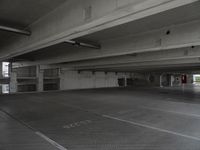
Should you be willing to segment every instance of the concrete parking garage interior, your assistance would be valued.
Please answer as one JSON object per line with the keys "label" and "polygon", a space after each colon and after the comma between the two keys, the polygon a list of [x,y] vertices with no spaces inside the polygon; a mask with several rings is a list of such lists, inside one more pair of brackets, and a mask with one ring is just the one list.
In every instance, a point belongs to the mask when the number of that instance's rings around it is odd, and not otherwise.
{"label": "concrete parking garage interior", "polygon": [[200,150],[200,0],[52,0],[0,0],[0,7],[0,142],[0,150]]}

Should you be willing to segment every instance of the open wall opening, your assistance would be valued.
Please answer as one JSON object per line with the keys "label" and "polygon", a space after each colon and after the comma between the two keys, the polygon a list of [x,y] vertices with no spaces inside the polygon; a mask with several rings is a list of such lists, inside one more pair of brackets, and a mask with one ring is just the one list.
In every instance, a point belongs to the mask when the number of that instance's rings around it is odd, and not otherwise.
{"label": "open wall opening", "polygon": [[10,93],[9,92],[9,84],[5,84],[3,79],[5,78],[9,78],[9,64],[11,63],[7,62],[2,62],[1,65],[2,63],[1,67],[0,71],[1,69],[1,76],[0,76],[2,79],[2,83],[0,85],[1,89],[0,87],[1,93],[6,94]]}
{"label": "open wall opening", "polygon": [[9,62],[3,62],[2,65],[2,76],[5,77],[9,77]]}
{"label": "open wall opening", "polygon": [[46,91],[48,91],[59,90],[60,88],[60,82],[59,73],[59,69],[55,68],[57,69],[45,69],[44,72],[43,88],[45,88],[42,90]]}
{"label": "open wall opening", "polygon": [[194,74],[193,77],[193,84],[198,85],[200,85],[200,74]]}

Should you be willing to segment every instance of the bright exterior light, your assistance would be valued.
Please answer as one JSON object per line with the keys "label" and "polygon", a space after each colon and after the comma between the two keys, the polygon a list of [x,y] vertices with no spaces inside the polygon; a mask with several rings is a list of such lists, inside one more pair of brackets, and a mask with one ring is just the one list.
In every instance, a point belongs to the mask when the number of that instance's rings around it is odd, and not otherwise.
{"label": "bright exterior light", "polygon": [[[1,68],[2,66],[2,72],[1,73],[4,79],[5,78],[9,77],[9,62],[3,62]],[[9,84],[2,84],[1,86],[0,84],[2,91],[2,93],[7,94],[5,93],[9,93]]]}
{"label": "bright exterior light", "polygon": [[2,73],[3,77],[9,77],[9,62],[3,62],[2,65]]}
{"label": "bright exterior light", "polygon": [[194,77],[193,78],[194,84],[200,84],[200,74],[196,74],[192,76]]}

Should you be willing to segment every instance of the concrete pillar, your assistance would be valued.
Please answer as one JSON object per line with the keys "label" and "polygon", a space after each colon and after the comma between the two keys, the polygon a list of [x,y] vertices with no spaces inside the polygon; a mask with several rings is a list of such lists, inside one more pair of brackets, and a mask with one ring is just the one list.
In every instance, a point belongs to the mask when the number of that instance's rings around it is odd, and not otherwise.
{"label": "concrete pillar", "polygon": [[125,85],[123,86],[127,87],[127,78],[126,73],[124,77],[125,81]]}
{"label": "concrete pillar", "polygon": [[174,84],[175,79],[173,75],[171,75],[170,84],[171,87],[173,87],[173,82]]}
{"label": "concrete pillar", "polygon": [[[2,69],[2,62],[0,62],[0,78],[3,78],[2,72],[3,74]],[[2,86],[0,82],[0,94],[2,94]]]}
{"label": "concrete pillar", "polygon": [[10,73],[10,93],[16,93],[17,91],[17,73],[12,71]]}
{"label": "concrete pillar", "polygon": [[40,69],[40,66],[37,66],[37,90],[38,92],[42,92],[44,89],[44,70]]}
{"label": "concrete pillar", "polygon": [[3,76],[3,71],[2,68],[3,70],[2,66],[2,62],[0,62],[0,78],[4,77]]}
{"label": "concrete pillar", "polygon": [[163,74],[161,74],[160,77],[160,87],[163,87],[162,82],[163,82],[162,77],[163,79]]}
{"label": "concrete pillar", "polygon": [[193,74],[188,74],[188,84],[193,84],[194,80],[193,82]]}
{"label": "concrete pillar", "polygon": [[63,72],[61,68],[59,72],[60,84],[59,83],[60,87],[60,90],[64,90],[64,70]]}
{"label": "concrete pillar", "polygon": [[[0,78],[2,78],[3,77],[2,72],[2,62],[0,62]],[[2,86],[0,82],[0,94],[2,94]]]}
{"label": "concrete pillar", "polygon": [[9,64],[9,69],[10,83],[9,87],[10,91],[8,92],[12,93],[16,93],[18,91],[17,87],[18,89],[17,80],[17,72],[13,71],[13,70],[12,66],[13,68],[12,63]]}

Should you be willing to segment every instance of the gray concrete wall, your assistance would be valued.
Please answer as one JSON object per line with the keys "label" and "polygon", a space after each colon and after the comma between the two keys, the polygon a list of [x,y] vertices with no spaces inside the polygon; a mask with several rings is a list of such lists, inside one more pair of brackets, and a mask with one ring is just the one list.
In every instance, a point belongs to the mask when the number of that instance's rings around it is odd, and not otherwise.
{"label": "gray concrete wall", "polygon": [[17,77],[36,77],[36,66],[31,66],[29,67],[25,67],[13,69],[13,72],[14,70],[17,74]]}
{"label": "gray concrete wall", "polygon": [[109,73],[101,72],[96,72],[94,73],[90,71],[85,71],[81,72],[64,70],[65,71],[61,71],[60,78],[60,88],[61,90],[76,89],[96,88],[109,87],[119,87],[118,80],[118,79],[122,78],[129,79],[127,78],[133,79],[133,86],[159,86],[160,84],[160,74],[153,74],[137,73],[131,74],[133,73],[123,73],[107,72]]}
{"label": "gray concrete wall", "polygon": [[133,73],[132,75],[131,73],[131,77],[133,80],[133,85],[136,86],[160,86],[160,73]]}
{"label": "gray concrete wall", "polygon": [[[169,74],[170,78],[170,80],[167,80],[167,75],[165,75],[167,74],[163,75],[162,82],[163,80],[163,86],[182,86],[183,85],[181,80],[182,76],[181,72],[180,74]],[[187,83],[188,85],[193,84],[193,74],[186,74],[187,78]]]}
{"label": "gray concrete wall", "polygon": [[80,72],[74,71],[62,70],[60,76],[60,88],[61,90],[76,89],[96,88],[109,87],[118,87],[118,78],[126,78],[130,77],[130,75],[126,73],[122,73],[108,72],[109,73],[101,72],[96,72],[86,71]]}
{"label": "gray concrete wall", "polygon": [[[23,82],[20,84],[25,86],[30,84],[31,83],[37,86],[37,90],[39,91],[43,91],[45,83],[47,84],[51,83],[60,86],[60,90],[83,89],[96,88],[115,87],[119,87],[119,83],[118,79],[130,79],[132,83],[131,85],[126,82],[123,86],[160,86],[160,78],[162,74],[162,86],[180,86],[181,84],[181,74],[159,73],[129,73],[111,72],[95,71],[97,72],[89,71],[73,71],[68,68],[61,67],[60,69],[58,68],[51,68],[50,66],[45,68],[38,66],[37,69],[37,73],[35,73],[36,71],[35,67],[17,68],[13,69],[17,72],[12,72],[11,80],[12,85],[11,83],[12,92],[16,92],[18,87],[14,84],[18,84],[16,78],[23,77],[26,75],[28,77],[32,75],[33,74],[37,74],[36,79],[29,79],[20,78]],[[188,84],[192,84],[192,74],[188,74]],[[20,71],[20,76],[15,77],[15,74],[19,73]],[[30,89],[29,85],[26,90]],[[43,73],[46,72],[45,74]],[[23,89],[25,88],[24,86]]]}
{"label": "gray concrete wall", "polygon": [[174,86],[180,86],[181,84],[181,75],[172,75],[172,81],[173,79],[172,84]]}

